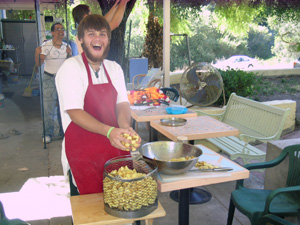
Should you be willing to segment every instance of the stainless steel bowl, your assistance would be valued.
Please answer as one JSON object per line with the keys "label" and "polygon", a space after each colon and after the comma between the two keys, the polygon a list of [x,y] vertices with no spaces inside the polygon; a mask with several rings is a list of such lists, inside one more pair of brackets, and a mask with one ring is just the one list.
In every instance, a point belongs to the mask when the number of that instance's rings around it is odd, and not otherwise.
{"label": "stainless steel bowl", "polygon": [[[202,154],[202,150],[196,146],[180,142],[164,141],[160,141],[156,142],[151,142],[143,145],[139,150],[142,156],[146,159],[150,160],[155,161],[158,167],[158,172],[164,174],[173,175],[182,174],[186,172],[194,166],[198,160],[199,156]],[[175,158],[185,157],[186,156],[194,156],[195,158],[190,160],[174,162],[168,160]]]}

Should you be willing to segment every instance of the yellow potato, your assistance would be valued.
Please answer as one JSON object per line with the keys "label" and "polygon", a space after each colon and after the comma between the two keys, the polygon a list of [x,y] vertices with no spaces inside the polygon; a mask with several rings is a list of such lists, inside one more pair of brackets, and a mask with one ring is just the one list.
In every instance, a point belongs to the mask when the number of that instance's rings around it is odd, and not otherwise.
{"label": "yellow potato", "polygon": [[129,140],[131,140],[131,143],[129,143],[121,142],[123,146],[127,147],[126,148],[125,151],[130,151],[130,148],[132,151],[136,151],[136,150],[139,146],[139,144],[137,143],[139,140],[139,136],[137,135],[132,135],[125,133],[123,133],[122,136]]}
{"label": "yellow potato", "polygon": [[170,159],[169,161],[177,162],[181,161],[185,161],[190,160],[195,158],[197,157],[191,156],[184,156],[186,157],[174,158]]}
{"label": "yellow potato", "polygon": [[108,174],[113,177],[118,176],[124,179],[133,179],[141,177],[145,177],[145,178],[140,180],[134,181],[129,181],[125,180],[121,181],[113,180],[107,177],[105,177],[103,181],[104,199],[104,203],[113,209],[117,209],[123,211],[133,211],[141,209],[144,206],[150,206],[154,204],[157,198],[157,184],[155,180],[151,177],[146,177],[146,174],[137,172],[135,169],[131,170],[127,166],[123,167],[122,165],[118,170],[114,170]]}
{"label": "yellow potato", "polygon": [[211,169],[218,168],[218,166],[214,166],[213,164],[205,162],[206,161],[199,161],[195,164],[195,168],[196,167],[200,169]]}

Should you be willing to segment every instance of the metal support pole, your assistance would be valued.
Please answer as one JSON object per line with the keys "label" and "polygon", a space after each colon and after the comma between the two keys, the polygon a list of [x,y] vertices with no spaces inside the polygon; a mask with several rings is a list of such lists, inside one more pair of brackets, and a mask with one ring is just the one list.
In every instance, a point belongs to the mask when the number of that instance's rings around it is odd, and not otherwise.
{"label": "metal support pole", "polygon": [[[40,79],[39,78],[40,84],[40,97],[41,113],[42,117],[43,131],[44,149],[46,149],[47,148],[45,138],[45,128],[44,113],[43,96],[43,91],[42,74],[42,70],[40,65],[39,69]],[[40,7],[39,0],[35,0],[35,7],[36,15],[37,33],[37,38],[38,46],[41,46],[40,40],[41,36],[41,23],[40,25],[41,20],[40,11]]]}
{"label": "metal support pole", "polygon": [[189,62],[189,66],[191,66],[191,58],[189,44],[189,38],[187,34],[185,34],[187,47],[188,58]]}
{"label": "metal support pole", "polygon": [[187,53],[189,62],[189,66],[191,66],[191,58],[189,44],[189,39],[187,34],[172,34],[169,36],[185,36],[186,40],[187,49]]}
{"label": "metal support pole", "polygon": [[179,214],[178,212],[179,218],[179,225],[188,225],[189,223],[189,205],[190,193],[190,189],[183,189],[179,191]]}
{"label": "metal support pole", "polygon": [[64,1],[65,5],[64,3],[65,9],[66,23],[66,28],[67,40],[67,44],[69,44],[69,23],[68,18],[67,5],[67,1],[66,0]]}
{"label": "metal support pole", "polygon": [[164,74],[163,79],[163,86],[166,87],[170,87],[170,0],[164,0],[163,3],[163,22],[164,20],[163,29],[163,70]]}

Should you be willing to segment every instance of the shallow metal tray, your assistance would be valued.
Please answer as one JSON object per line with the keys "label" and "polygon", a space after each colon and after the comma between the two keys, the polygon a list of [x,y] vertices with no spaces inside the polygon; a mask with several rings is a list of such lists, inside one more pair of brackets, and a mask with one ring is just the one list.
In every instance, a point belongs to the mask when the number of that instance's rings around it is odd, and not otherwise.
{"label": "shallow metal tray", "polygon": [[186,124],[187,120],[183,118],[173,117],[169,118],[164,118],[160,120],[162,125],[169,126],[182,126]]}

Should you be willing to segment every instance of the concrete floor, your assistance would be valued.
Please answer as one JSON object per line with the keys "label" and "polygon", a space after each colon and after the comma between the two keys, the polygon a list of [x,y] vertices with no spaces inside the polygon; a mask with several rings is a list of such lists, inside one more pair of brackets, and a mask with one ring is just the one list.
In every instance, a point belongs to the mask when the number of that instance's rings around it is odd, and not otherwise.
{"label": "concrete floor", "polygon": [[[23,78],[16,84],[8,84],[2,89],[5,96],[4,108],[0,108],[0,134],[7,134],[7,138],[0,140],[0,201],[2,201],[8,218],[20,218],[27,221],[33,225],[71,225],[71,210],[69,200],[69,187],[62,175],[62,169],[60,161],[61,147],[61,140],[52,141],[45,149],[42,140],[42,123],[40,114],[40,101],[39,96],[33,96],[29,98],[22,97],[22,93],[29,82],[27,78]],[[219,225],[226,224],[230,194],[234,190],[235,182],[230,182],[221,184],[205,186],[201,188],[210,192],[213,197],[209,202],[197,205],[190,205],[190,224]],[[166,211],[167,215],[163,218],[155,219],[154,224],[174,225],[178,223],[178,204],[169,198],[169,193],[159,193],[159,200]],[[263,188],[263,183],[264,173],[251,174],[246,184],[253,187]],[[233,225],[246,225],[250,224],[248,218],[236,211]],[[148,140],[148,132],[146,123],[139,124],[139,131],[144,143]],[[22,133],[19,135],[9,134],[10,129],[16,129]],[[293,133],[286,138],[299,138],[299,133]],[[267,146],[263,144],[259,147],[265,150]],[[37,86],[37,80],[33,81]]]}

